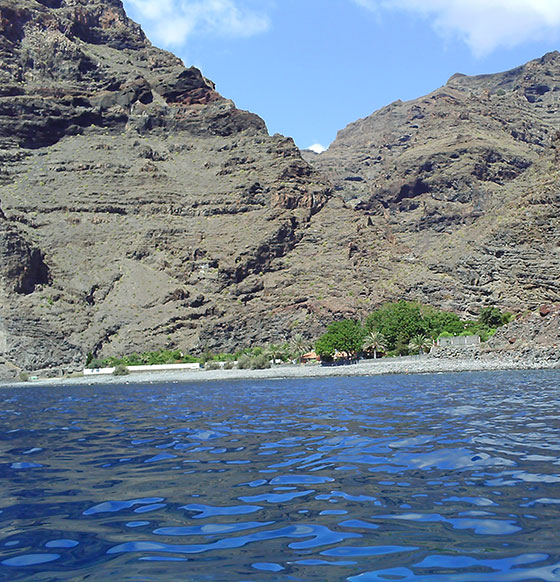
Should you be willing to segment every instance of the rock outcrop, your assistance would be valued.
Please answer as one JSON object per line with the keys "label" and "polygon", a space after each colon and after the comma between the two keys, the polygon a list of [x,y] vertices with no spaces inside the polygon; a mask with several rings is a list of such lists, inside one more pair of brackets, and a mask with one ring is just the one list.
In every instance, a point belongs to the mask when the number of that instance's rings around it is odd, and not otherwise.
{"label": "rock outcrop", "polygon": [[99,357],[168,347],[194,352],[237,349],[246,345],[279,342],[300,333],[315,338],[333,318],[362,316],[384,301],[407,297],[472,316],[488,304],[519,312],[560,301],[559,148],[560,55],[555,52],[508,73],[478,77],[454,76],[446,86],[416,101],[393,104],[341,131],[327,153],[302,155],[290,138],[268,134],[264,121],[221,96],[197,68],[186,68],[178,58],[151,45],[138,25],[128,19],[119,0],[0,0],[0,374],[49,367],[68,369],[81,367],[88,351]]}
{"label": "rock outcrop", "polygon": [[454,75],[445,86],[424,97],[405,103],[398,101],[340,131],[329,150],[308,160],[332,180],[336,192],[357,222],[363,226],[352,247],[360,277],[365,281],[371,264],[391,276],[375,283],[372,293],[412,298],[473,315],[482,307],[493,304],[517,311],[535,308],[542,303],[560,300],[560,199],[558,157],[560,117],[560,53],[554,52],[509,72],[473,77]]}
{"label": "rock outcrop", "polygon": [[496,333],[487,343],[487,349],[507,351],[518,351],[526,349],[556,348],[556,357],[560,357],[560,304],[545,304],[540,306],[538,311],[522,313],[511,323],[499,329]]}
{"label": "rock outcrop", "polygon": [[303,160],[293,141],[278,135],[270,137],[260,117],[240,109],[216,92],[214,84],[193,67],[187,69],[177,57],[152,46],[138,26],[128,19],[119,0],[0,0],[0,239],[2,314],[0,324],[0,356],[22,368],[35,369],[47,366],[76,367],[90,350],[100,356],[130,351],[174,347],[199,352],[227,313],[236,327],[226,326],[230,345],[240,345],[263,330],[246,303],[263,290],[262,277],[300,241],[312,215],[323,206],[329,195],[329,184]]}

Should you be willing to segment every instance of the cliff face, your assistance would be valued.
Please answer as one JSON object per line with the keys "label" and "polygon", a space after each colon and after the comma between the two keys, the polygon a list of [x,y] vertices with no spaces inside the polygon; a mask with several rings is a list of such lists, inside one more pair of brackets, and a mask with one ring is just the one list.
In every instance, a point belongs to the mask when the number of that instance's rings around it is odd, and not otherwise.
{"label": "cliff face", "polygon": [[[560,300],[560,200],[558,162],[560,115],[560,53],[554,52],[509,72],[475,77],[456,75],[443,87],[426,96],[409,102],[396,102],[342,130],[326,153],[309,157],[312,164],[327,175],[354,221],[363,226],[352,243],[358,276],[365,281],[370,270],[371,293],[381,296],[402,296],[473,314],[489,303],[517,311]],[[390,275],[378,280],[380,271]]]}
{"label": "cliff face", "polygon": [[250,341],[243,330],[255,330],[254,314],[244,308],[251,294],[263,290],[261,275],[298,243],[312,215],[322,207],[329,195],[328,183],[304,162],[292,141],[281,136],[269,136],[263,121],[220,96],[196,68],[185,68],[178,58],[152,46],[137,25],[128,19],[119,0],[0,0],[0,291],[3,309],[0,318],[0,356],[26,369],[54,365],[77,366],[89,350],[101,355],[166,347],[199,350],[225,318],[238,322],[239,333],[227,323],[223,334],[233,346]]}
{"label": "cliff face", "polygon": [[190,351],[235,349],[245,345],[284,341],[297,333],[316,337],[333,318],[362,316],[384,301],[403,297],[473,315],[489,304],[520,311],[560,300],[559,186],[560,55],[556,52],[510,72],[480,77],[454,76],[445,87],[409,103],[397,102],[342,130],[328,151],[305,162],[291,139],[269,134],[258,116],[237,109],[195,68],[186,68],[176,57],[151,45],[137,25],[128,19],[119,0],[0,0],[0,373],[13,373],[17,368],[80,367],[89,351],[101,356],[168,347]]}

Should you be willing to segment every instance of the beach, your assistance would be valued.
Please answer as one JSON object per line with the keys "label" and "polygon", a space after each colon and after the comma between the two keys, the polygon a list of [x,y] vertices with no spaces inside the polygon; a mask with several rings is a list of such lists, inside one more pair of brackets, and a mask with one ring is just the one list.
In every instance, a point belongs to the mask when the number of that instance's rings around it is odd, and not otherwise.
{"label": "beach", "polygon": [[493,355],[474,357],[445,357],[421,356],[390,358],[382,358],[375,360],[362,360],[357,364],[325,366],[316,364],[306,365],[283,364],[260,370],[238,369],[212,369],[156,371],[133,373],[124,376],[104,375],[49,378],[42,378],[25,382],[7,382],[3,384],[26,386],[41,384],[53,386],[64,385],[89,385],[135,383],[195,382],[258,379],[302,378],[348,376],[371,376],[387,374],[407,374],[446,373],[472,371],[550,369],[560,368],[560,361],[556,358],[542,358],[534,357],[520,358],[518,353],[498,356]]}

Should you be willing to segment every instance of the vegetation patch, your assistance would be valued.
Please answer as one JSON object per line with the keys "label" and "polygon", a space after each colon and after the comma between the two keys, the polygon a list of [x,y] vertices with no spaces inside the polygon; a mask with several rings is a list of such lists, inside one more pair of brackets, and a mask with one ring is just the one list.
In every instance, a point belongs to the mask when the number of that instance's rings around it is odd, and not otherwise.
{"label": "vegetation patch", "polygon": [[113,375],[116,376],[121,376],[128,375],[129,373],[127,366],[120,364],[119,364],[114,368]]}
{"label": "vegetation patch", "polygon": [[[314,348],[323,361],[344,360],[354,360],[361,357],[399,356],[428,353],[438,338],[477,335],[484,341],[488,340],[500,326],[509,322],[514,316],[510,313],[502,313],[498,308],[490,307],[483,309],[476,320],[464,320],[455,314],[418,303],[403,300],[383,305],[374,311],[361,322],[347,319],[333,322],[327,326],[327,331],[315,341]],[[224,353],[214,354],[207,349],[198,357],[183,353],[179,350],[164,350],[99,359],[88,353],[86,364],[88,368],[117,367],[126,369],[130,366],[193,363],[199,363],[209,370],[221,368],[232,369],[236,364],[239,369],[264,369],[281,362],[301,362],[304,355],[313,349],[313,344],[298,333],[288,342],[245,348],[235,353]]]}
{"label": "vegetation patch", "polygon": [[397,356],[425,353],[429,351],[438,338],[447,337],[478,335],[483,342],[490,338],[499,326],[509,322],[514,315],[507,313],[503,313],[495,307],[489,307],[482,310],[477,320],[462,320],[458,315],[414,302],[410,302],[402,300],[384,305],[370,314],[362,324],[352,320],[338,321],[328,326],[327,332],[318,339],[315,345],[316,352],[326,361],[334,358],[353,359],[361,355],[376,357],[380,355]]}

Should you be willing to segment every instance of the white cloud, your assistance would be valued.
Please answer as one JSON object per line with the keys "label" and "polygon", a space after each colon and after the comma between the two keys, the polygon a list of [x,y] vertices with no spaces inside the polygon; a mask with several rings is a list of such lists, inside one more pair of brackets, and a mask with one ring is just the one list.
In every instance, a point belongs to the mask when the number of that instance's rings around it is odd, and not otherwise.
{"label": "white cloud", "polygon": [[400,10],[419,15],[431,20],[432,25],[443,37],[458,36],[465,42],[476,56],[486,55],[498,48],[510,48],[529,41],[536,41],[560,36],[560,0],[353,0],[355,4],[374,11],[391,10]]}
{"label": "white cloud", "polygon": [[222,36],[237,37],[246,37],[265,32],[269,27],[269,20],[267,16],[241,6],[239,0],[124,0],[125,7],[130,6],[135,16],[149,32],[151,39],[157,44],[165,46],[175,46],[183,44],[195,32]]}
{"label": "white cloud", "polygon": [[325,148],[322,144],[317,143],[305,148],[319,154],[320,153],[324,152],[328,148]]}

